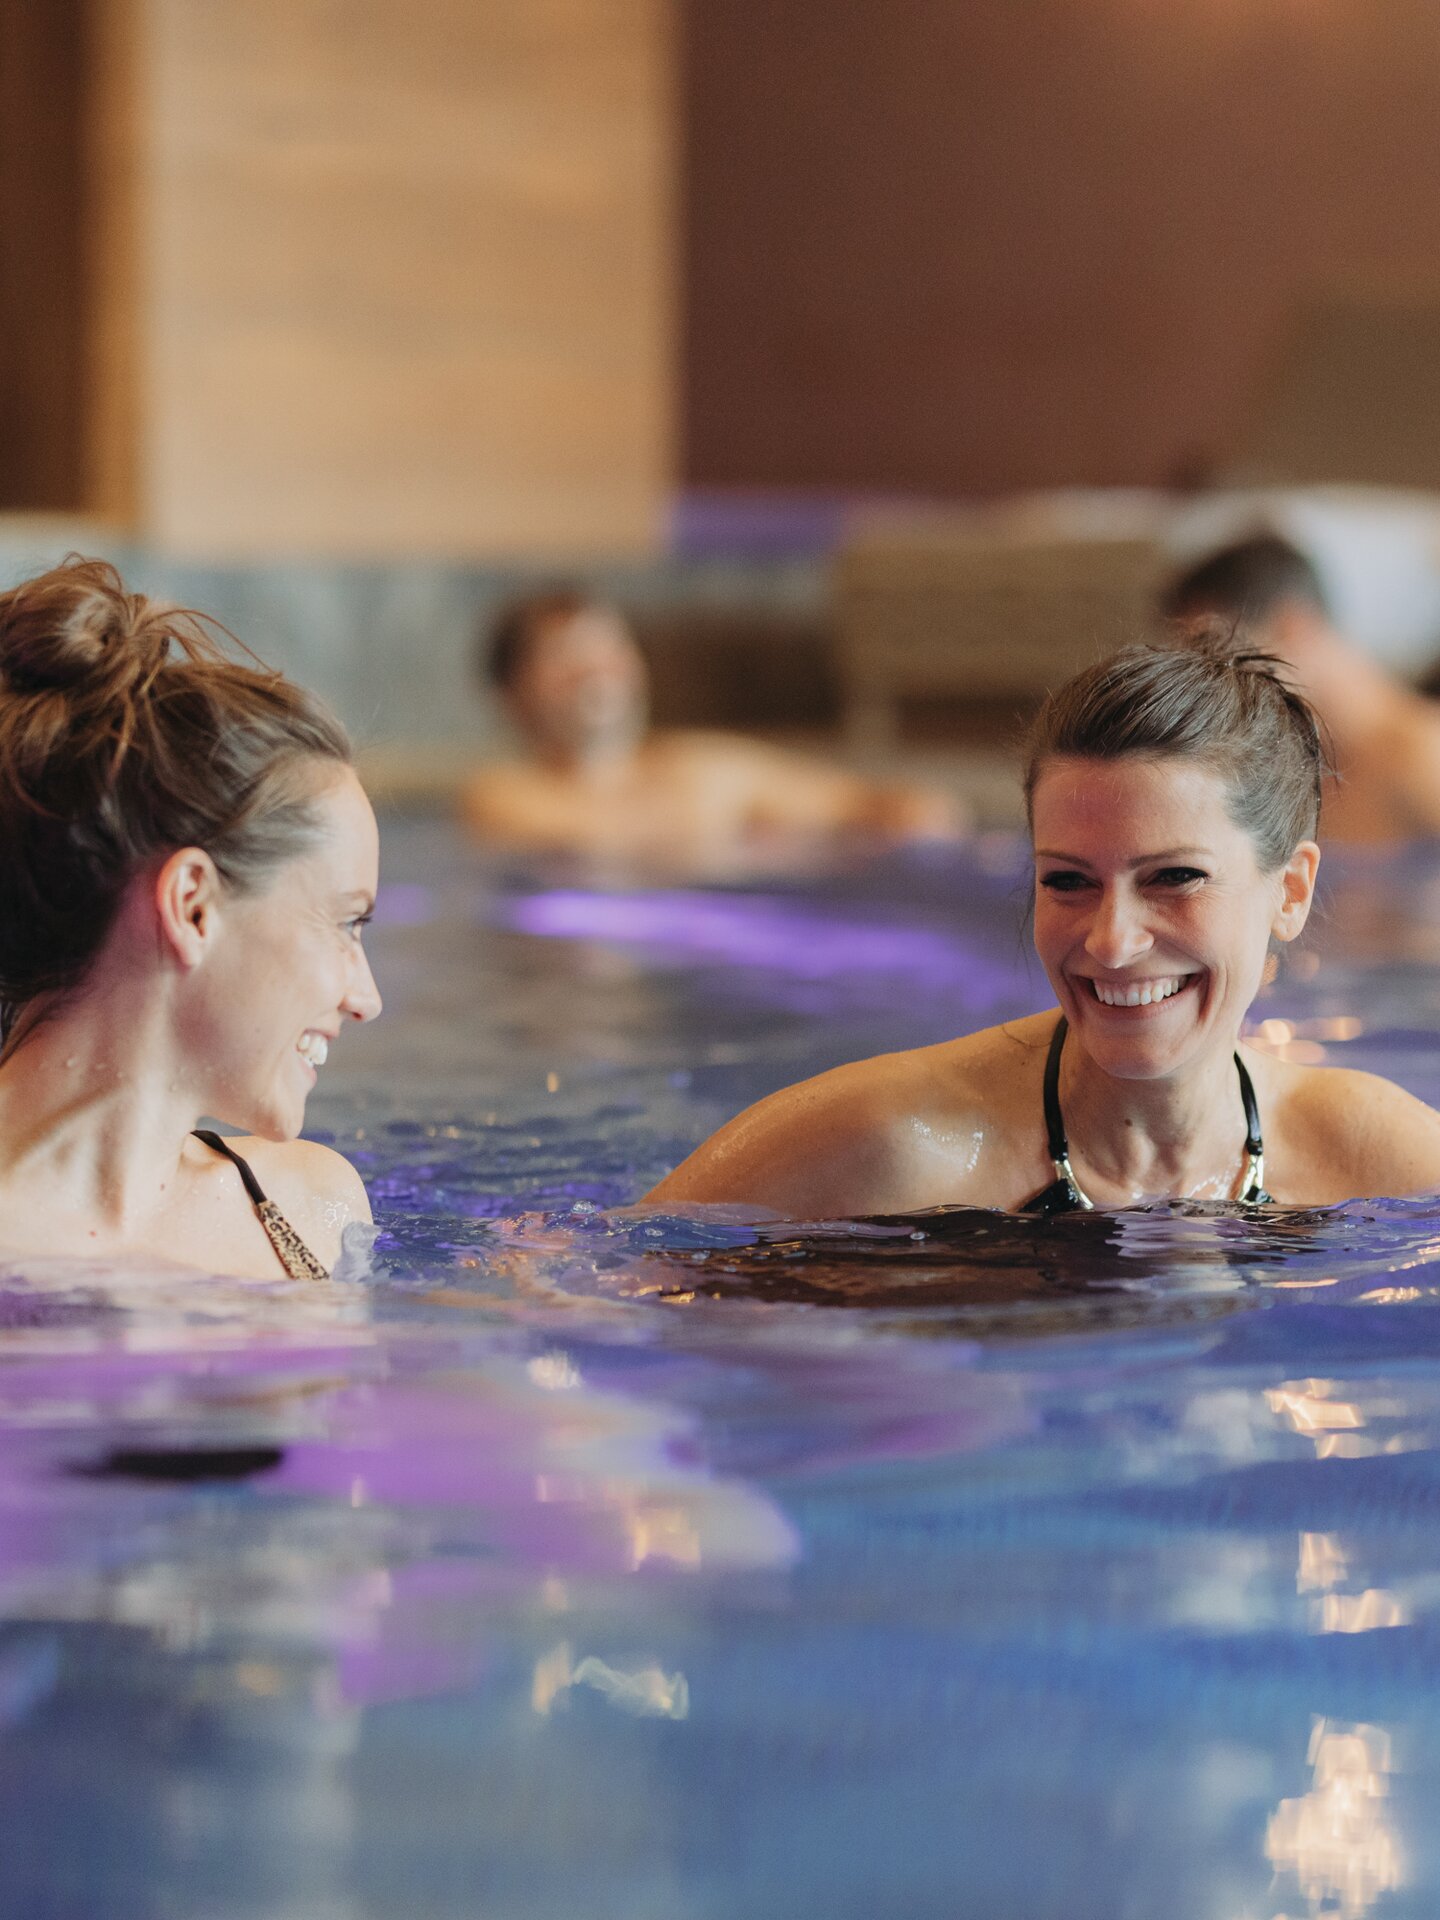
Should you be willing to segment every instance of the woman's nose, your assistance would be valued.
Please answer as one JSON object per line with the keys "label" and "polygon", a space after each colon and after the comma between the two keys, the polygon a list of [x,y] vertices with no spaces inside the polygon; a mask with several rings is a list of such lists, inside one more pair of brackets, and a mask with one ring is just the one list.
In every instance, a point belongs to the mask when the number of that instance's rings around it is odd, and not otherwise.
{"label": "woman's nose", "polygon": [[361,948],[355,973],[342,1003],[343,1012],[360,1022],[371,1020],[380,1014],[383,1004],[370,967],[369,958]]}
{"label": "woman's nose", "polygon": [[1153,944],[1153,937],[1146,926],[1139,902],[1120,892],[1111,892],[1102,896],[1095,909],[1085,941],[1085,952],[1106,969],[1119,969],[1144,954]]}

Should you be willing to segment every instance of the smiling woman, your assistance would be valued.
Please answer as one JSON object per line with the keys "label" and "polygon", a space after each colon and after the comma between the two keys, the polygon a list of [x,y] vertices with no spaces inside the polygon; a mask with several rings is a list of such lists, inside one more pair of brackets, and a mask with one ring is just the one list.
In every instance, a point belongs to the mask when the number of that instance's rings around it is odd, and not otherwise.
{"label": "smiling woman", "polygon": [[1025,786],[1035,852],[1035,941],[1059,1008],[934,1047],[858,1062],[772,1095],[722,1128],[648,1196],[653,1203],[748,1202],[811,1219],[926,1209],[955,1202],[1041,1214],[1179,1198],[1320,1205],[1360,1196],[1412,1194],[1440,1189],[1440,1115],[1389,1082],[1369,1074],[1288,1064],[1240,1044],[1241,1024],[1261,985],[1271,948],[1301,934],[1313,899],[1320,852],[1316,839],[1326,758],[1313,714],[1273,660],[1211,633],[1182,646],[1128,648],[1080,674],[1046,702],[1031,736]]}
{"label": "smiling woman", "polygon": [[[16,1253],[159,1259],[241,1276],[323,1278],[338,1254],[345,1224],[370,1217],[362,1182],[340,1155],[298,1139],[307,1096],[341,1028],[381,1010],[360,938],[377,890],[378,832],[340,724],[312,697],[255,661],[232,658],[203,618],[130,594],[107,562],[75,559],[0,596],[0,833],[7,855],[0,867],[0,1249]],[[253,1136],[228,1142],[195,1126],[207,1114]]]}

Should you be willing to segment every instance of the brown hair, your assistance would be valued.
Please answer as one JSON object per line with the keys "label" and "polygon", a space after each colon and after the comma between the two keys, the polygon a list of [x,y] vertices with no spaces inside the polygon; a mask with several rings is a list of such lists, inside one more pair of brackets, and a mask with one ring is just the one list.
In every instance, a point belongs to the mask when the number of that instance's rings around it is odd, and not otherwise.
{"label": "brown hair", "polygon": [[1185,623],[1209,617],[1251,627],[1266,622],[1284,603],[1297,602],[1328,619],[1330,610],[1317,568],[1300,549],[1276,533],[1261,532],[1215,551],[1177,574],[1163,590],[1158,604],[1162,619]]}
{"label": "brown hair", "polygon": [[1024,790],[1031,823],[1035,788],[1044,763],[1057,755],[1113,760],[1125,757],[1190,759],[1210,767],[1225,780],[1231,817],[1252,836],[1261,870],[1272,871],[1284,864],[1299,843],[1317,832],[1324,776],[1330,770],[1323,735],[1310,704],[1285,678],[1282,662],[1237,640],[1233,629],[1210,623],[1193,629],[1170,645],[1129,646],[1078,674],[1047,698],[1031,729],[1026,748]]}
{"label": "brown hair", "polygon": [[229,657],[215,622],[128,591],[110,563],[72,555],[62,564],[0,595],[0,987],[0,1043],[11,1044],[18,1015],[40,997],[79,986],[104,944],[128,885],[148,860],[191,844],[206,850],[227,883],[250,890],[276,865],[304,850],[316,832],[317,762],[349,765],[350,745],[342,726],[317,699],[251,657],[249,663]]}
{"label": "brown hair", "polygon": [[560,585],[504,603],[480,633],[475,663],[481,678],[503,692],[514,683],[526,653],[545,626],[589,611],[603,604],[573,585]]}

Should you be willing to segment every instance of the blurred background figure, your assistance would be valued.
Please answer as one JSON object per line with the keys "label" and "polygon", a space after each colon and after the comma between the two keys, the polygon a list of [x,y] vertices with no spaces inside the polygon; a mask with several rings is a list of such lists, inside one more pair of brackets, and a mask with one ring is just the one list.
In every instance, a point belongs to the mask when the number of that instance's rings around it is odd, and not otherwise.
{"label": "blurred background figure", "polygon": [[1304,553],[1284,538],[1267,532],[1236,542],[1210,554],[1172,578],[1161,597],[1161,611],[1168,620],[1183,625],[1216,617],[1233,625],[1239,637],[1286,661],[1329,732],[1339,777],[1327,795],[1321,829],[1327,839],[1374,843],[1440,835],[1440,708],[1356,647],[1336,626],[1317,569]]}
{"label": "blurred background figure", "polygon": [[639,646],[619,611],[568,587],[514,601],[481,635],[477,668],[500,697],[525,750],[521,757],[479,767],[466,782],[461,803],[465,820],[477,837],[503,845],[680,861],[730,857],[798,836],[862,835],[890,839],[954,837],[959,825],[959,809],[947,796],[910,785],[869,780],[827,762],[715,729],[650,729],[648,673]]}

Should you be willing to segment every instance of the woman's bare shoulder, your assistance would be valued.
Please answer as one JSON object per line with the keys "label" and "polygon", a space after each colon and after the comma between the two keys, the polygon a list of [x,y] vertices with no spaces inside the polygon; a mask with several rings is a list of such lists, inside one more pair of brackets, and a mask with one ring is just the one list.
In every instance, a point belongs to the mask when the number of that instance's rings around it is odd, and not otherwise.
{"label": "woman's bare shoulder", "polygon": [[353,1221],[369,1222],[373,1216],[362,1177],[343,1155],[324,1144],[303,1140],[275,1142],[249,1135],[227,1143],[251,1164],[263,1189],[325,1266],[333,1266],[339,1256],[344,1228]]}
{"label": "woman's bare shoulder", "polygon": [[1026,1020],[950,1042],[873,1057],[836,1068],[768,1096],[724,1125],[646,1197],[655,1203],[732,1201],[760,1205],[800,1219],[895,1211],[972,1196],[956,1187],[976,1171],[977,1145],[1003,1129],[1028,1057],[1037,1051],[1036,1021]]}
{"label": "woman's bare shoulder", "polygon": [[1270,1061],[1266,1076],[1282,1104],[1285,1159],[1301,1168],[1312,1167],[1326,1188],[1325,1198],[1401,1196],[1440,1191],[1440,1113],[1384,1076],[1354,1069],[1298,1066]]}

